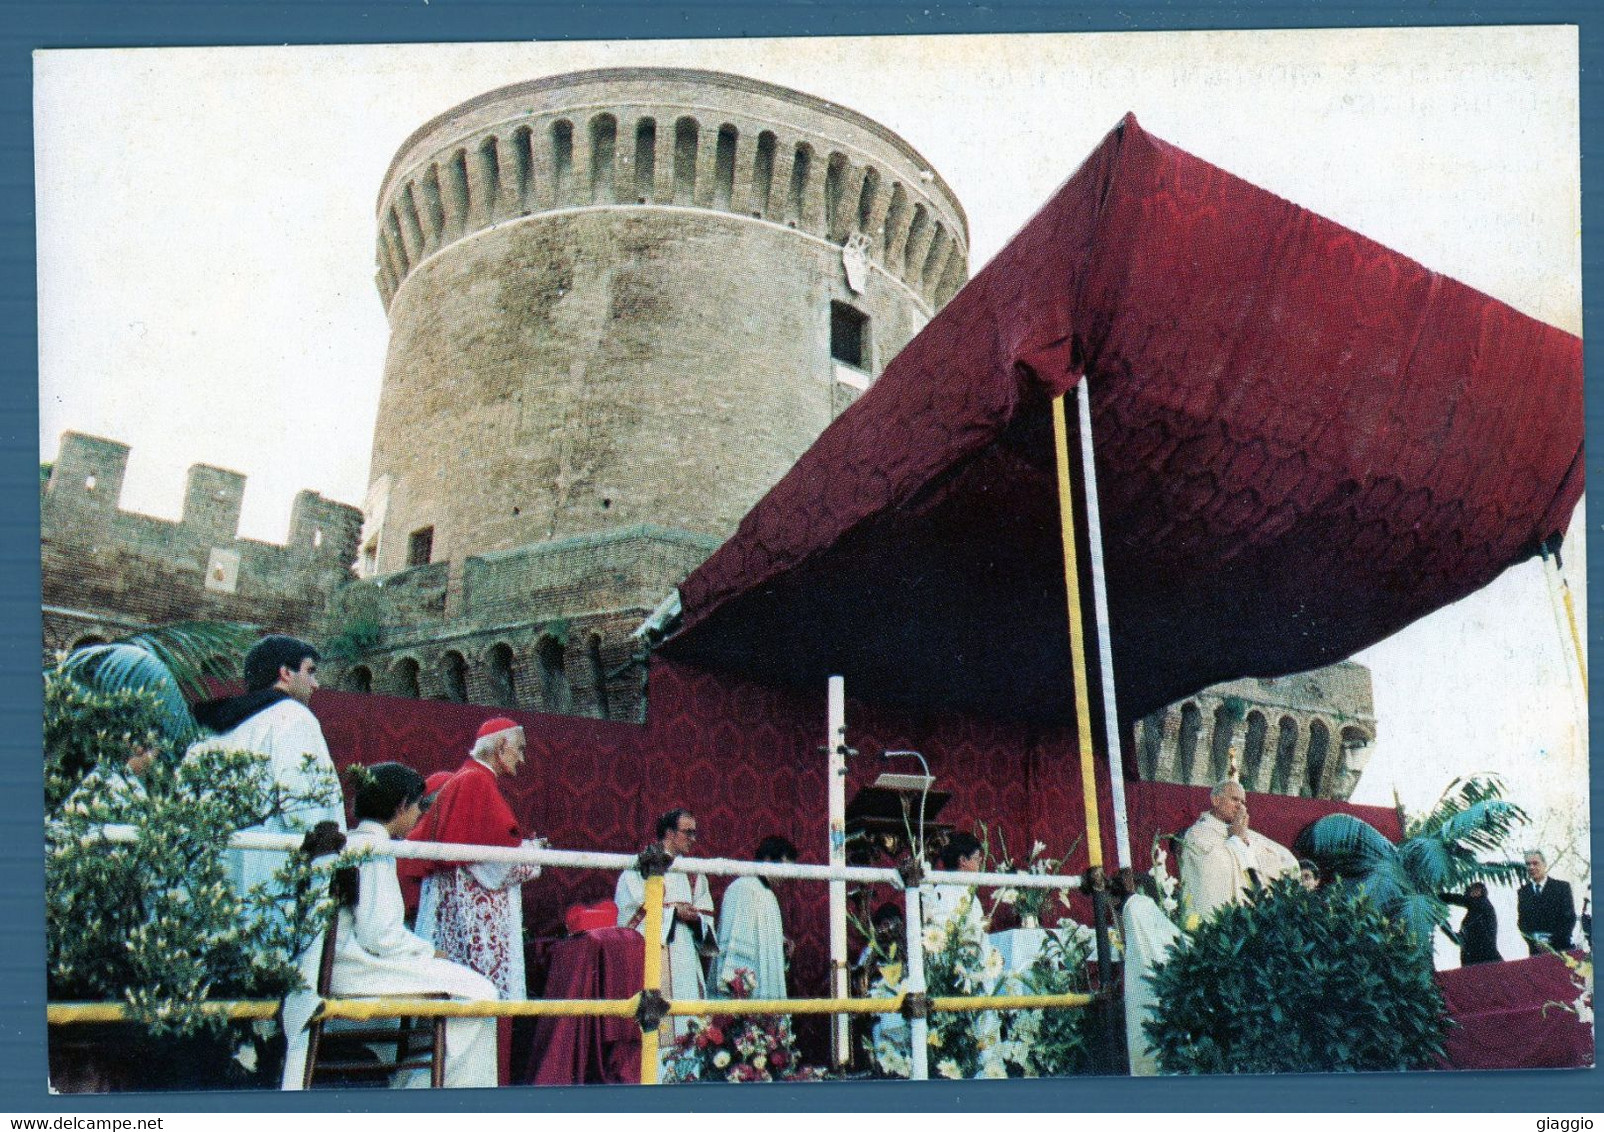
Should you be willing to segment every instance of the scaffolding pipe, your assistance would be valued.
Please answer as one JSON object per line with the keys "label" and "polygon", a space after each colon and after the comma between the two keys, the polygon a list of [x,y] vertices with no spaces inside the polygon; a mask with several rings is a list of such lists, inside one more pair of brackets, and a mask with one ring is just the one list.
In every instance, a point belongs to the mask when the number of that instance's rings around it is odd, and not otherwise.
{"label": "scaffolding pipe", "polygon": [[[832,869],[845,869],[845,819],[846,735],[844,677],[834,674],[827,681],[828,815],[828,862]],[[828,885],[828,927],[829,931],[830,993],[832,998],[845,999],[848,991],[847,916],[846,883],[833,878]],[[850,1060],[850,1022],[844,1015],[836,1019],[831,1028],[832,1063],[839,1067]]]}
{"label": "scaffolding pipe", "polygon": [[[364,855],[408,859],[535,864],[543,867],[633,870],[638,862],[635,855],[612,852],[577,851],[394,840],[360,847]],[[764,876],[778,879],[831,880],[902,887],[901,875],[894,869],[851,866],[836,869],[829,866],[746,861],[715,858],[681,857],[675,858],[668,871],[719,876]],[[299,850],[303,840],[302,835],[236,832],[227,841],[228,848],[282,852]],[[106,824],[85,836],[85,842],[137,843],[139,834],[133,826]]]}
{"label": "scaffolding pipe", "polygon": [[[660,995],[662,983],[664,884],[662,875],[650,875],[645,878],[643,902],[646,911],[642,927],[644,939],[642,1002],[653,994]],[[643,1024],[642,1031],[640,1078],[641,1084],[657,1084],[659,1080],[659,1061],[660,1025],[648,1026]]]}
{"label": "scaffolding pipe", "polygon": [[1079,434],[1089,545],[1089,559],[1101,676],[1106,754],[1108,764],[1118,866],[1125,869],[1132,866],[1121,754],[1120,726],[1116,698],[1110,624],[1104,565],[1104,556],[1090,411],[1089,380],[1083,379],[1076,386],[1079,412]]}
{"label": "scaffolding pipe", "polygon": [[[1081,768],[1081,778],[1086,825],[1089,870],[1100,873],[1104,864],[1095,772],[1082,600],[1079,578],[1080,550],[1074,515],[1074,494],[1068,450],[1068,422],[1063,394],[1052,400],[1051,411],[1059,506],[1073,690]],[[1112,980],[1112,949],[1109,935],[1110,917],[1105,885],[1095,883],[1092,889],[1093,913],[1099,987],[1109,987]],[[1113,1072],[1112,1028],[1107,1008],[1102,1011],[1105,1039],[1100,1054],[1103,1072]]]}
{"label": "scaffolding pipe", "polygon": [[[375,1021],[404,1017],[486,1018],[513,1017],[636,1017],[641,996],[622,999],[513,1000],[411,999],[399,996],[372,999],[335,997],[322,1000],[317,1016],[324,1020]],[[901,1013],[909,992],[890,997],[830,999],[696,999],[669,1002],[667,1016],[754,1015],[758,1016],[835,1014],[874,1015]],[[1061,994],[934,997],[928,1000],[933,1012],[973,1012],[994,1009],[1080,1008],[1094,1003],[1095,995],[1065,993]],[[47,1022],[52,1025],[111,1023],[133,1020],[133,1009],[125,1002],[48,1003]],[[238,1000],[207,1003],[201,1009],[236,1020],[272,1020],[278,1015],[279,1000]]]}
{"label": "scaffolding pipe", "polygon": [[[903,985],[905,995],[924,996],[928,990],[924,962],[922,910],[923,892],[919,885],[907,889],[905,899],[905,977]],[[929,1080],[928,1053],[928,1019],[922,1012],[915,1012],[909,1019],[910,1055],[910,1080]]]}

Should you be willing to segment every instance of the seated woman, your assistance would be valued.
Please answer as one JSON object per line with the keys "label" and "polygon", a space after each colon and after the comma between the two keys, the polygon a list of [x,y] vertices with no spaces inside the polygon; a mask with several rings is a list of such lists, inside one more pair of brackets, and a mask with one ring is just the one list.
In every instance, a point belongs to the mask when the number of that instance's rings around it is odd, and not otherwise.
{"label": "seated woman", "polygon": [[[374,855],[356,868],[358,886],[354,907],[341,907],[330,991],[335,996],[444,993],[466,1000],[494,1000],[500,997],[494,985],[480,974],[441,957],[434,947],[406,928],[394,857]],[[404,837],[420,819],[425,780],[415,771],[395,762],[369,767],[355,794],[354,811],[359,824],[348,839],[347,850],[360,852]],[[496,1019],[454,1018],[446,1026],[445,1087],[494,1087],[497,1083]],[[306,1026],[318,1001],[316,993],[300,992],[285,1000],[285,1030],[289,1040],[283,1083],[284,1089],[301,1089],[308,1041]],[[315,987],[323,944],[320,938],[301,959],[302,975],[309,987]],[[427,1085],[427,1073],[418,1072],[391,1083],[409,1087]]]}

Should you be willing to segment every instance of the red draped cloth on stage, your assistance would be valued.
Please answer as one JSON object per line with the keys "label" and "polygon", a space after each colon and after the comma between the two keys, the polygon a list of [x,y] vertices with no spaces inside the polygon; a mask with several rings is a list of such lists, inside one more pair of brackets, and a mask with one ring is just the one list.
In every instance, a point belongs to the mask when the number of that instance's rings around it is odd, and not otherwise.
{"label": "red draped cloth on stage", "polygon": [[1592,1029],[1565,1008],[1580,994],[1562,957],[1550,954],[1515,961],[1479,964],[1436,974],[1455,1025],[1449,1032],[1443,1066],[1458,1069],[1554,1068],[1584,1067],[1593,1064],[1594,1046]]}
{"label": "red draped cloth on stage", "polygon": [[[635,854],[650,840],[652,820],[674,806],[690,804],[699,818],[699,854],[748,859],[761,837],[778,832],[800,847],[803,862],[822,863],[827,836],[826,763],[817,750],[825,718],[825,691],[797,692],[657,659],[650,668],[650,716],[644,726],[510,710],[320,690],[312,701],[337,765],[398,760],[425,773],[457,766],[483,719],[504,713],[526,727],[527,759],[518,777],[499,780],[520,826],[562,848]],[[888,769],[909,769],[876,757],[881,750],[914,749],[924,753],[942,791],[952,792],[940,820],[967,830],[982,821],[1018,855],[1040,838],[1055,857],[1073,845],[1065,871],[1083,870],[1088,864],[1080,770],[1073,729],[864,704],[848,698],[852,741],[864,753],[848,761],[847,798]],[[789,979],[792,995],[823,995],[827,987],[827,892],[823,885],[786,881],[775,886],[788,934],[798,941]],[[613,872],[549,868],[522,889],[528,935],[557,936],[570,905],[611,899],[617,877]],[[1126,783],[1134,855],[1142,866],[1154,832],[1182,832],[1206,806],[1206,789],[1154,783]],[[1399,834],[1394,810],[1254,794],[1250,800],[1254,826],[1288,845],[1307,822],[1336,807],[1358,814],[1392,838]],[[1097,776],[1106,861],[1116,859],[1111,804],[1104,767]],[[1075,916],[1089,923],[1090,903],[1076,896]],[[874,902],[897,898],[889,887],[874,893]],[[710,878],[715,899],[727,882]]]}
{"label": "red draped cloth on stage", "polygon": [[[641,1030],[634,1016],[540,1018],[524,1080],[531,1084],[640,1083]],[[591,930],[553,944],[548,953],[549,966],[543,998],[550,1000],[573,999],[628,999],[642,989],[644,957],[643,937],[634,929],[614,927]]]}
{"label": "red draped cloth on stage", "polygon": [[683,628],[662,654],[776,683],[816,688],[834,673],[862,700],[1061,724],[1073,718],[1049,399],[1087,381],[1090,394],[1119,710],[1131,720],[1225,678],[1284,675],[1338,661],[1481,587],[1566,527],[1583,487],[1581,341],[1163,142],[1126,117],[1022,231],[894,358],[871,389],[832,424],[714,555],[682,584]]}

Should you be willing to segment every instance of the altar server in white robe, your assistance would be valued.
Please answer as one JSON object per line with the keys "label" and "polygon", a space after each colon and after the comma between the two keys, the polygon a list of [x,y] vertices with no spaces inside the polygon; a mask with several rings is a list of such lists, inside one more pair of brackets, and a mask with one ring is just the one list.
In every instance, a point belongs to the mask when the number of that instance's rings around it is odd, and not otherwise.
{"label": "altar server in white robe", "polygon": [[[664,875],[664,907],[661,942],[664,952],[662,994],[671,1001],[705,997],[705,980],[701,952],[704,942],[711,948],[714,940],[714,907],[705,876],[670,871]],[[684,809],[674,809],[657,820],[656,832],[661,849],[671,858],[691,855],[698,836],[696,817]],[[631,927],[644,932],[645,881],[639,871],[630,868],[620,875],[615,892],[619,926]],[[689,1018],[673,1018],[675,1036],[689,1032]]]}
{"label": "altar server in white robe", "polygon": [[[780,908],[768,877],[737,877],[725,891],[719,913],[718,926],[719,964],[714,993],[722,994],[725,983],[743,968],[751,973],[753,984],[751,997],[759,999],[781,999],[787,997],[786,972],[790,941],[785,938]],[[798,855],[795,845],[782,836],[768,836],[759,845],[753,858],[759,862],[794,863]]]}
{"label": "altar server in white robe", "polygon": [[[341,908],[330,992],[334,997],[442,992],[464,1000],[496,1000],[501,996],[489,979],[443,957],[432,945],[404,927],[404,908],[393,856],[373,856],[358,866],[355,907]],[[424,778],[402,764],[386,763],[369,768],[353,804],[359,823],[345,844],[348,852],[376,849],[404,836],[420,820]],[[497,1083],[496,1021],[492,1018],[452,1018],[446,1025],[446,1087],[495,1087]],[[315,989],[323,945],[321,936],[301,958],[301,973],[309,989],[287,997],[283,1012],[288,1045],[282,1088],[301,1089],[308,1043],[307,1025],[319,1001]],[[392,1078],[395,1087],[427,1087],[428,1071],[418,1070]]]}
{"label": "altar server in white robe", "polygon": [[1194,923],[1208,919],[1219,906],[1248,901],[1256,885],[1267,885],[1283,875],[1298,875],[1297,858],[1287,849],[1258,832],[1250,831],[1245,791],[1239,782],[1228,779],[1217,784],[1210,794],[1210,810],[1201,815],[1182,840],[1181,891],[1184,924],[1190,931]]}
{"label": "altar server in white robe", "polygon": [[[264,769],[281,810],[246,832],[304,834],[326,820],[345,830],[345,808],[335,768],[318,721],[308,707],[319,686],[316,669],[321,656],[311,644],[293,637],[274,635],[259,640],[247,653],[243,666],[245,693],[198,703],[192,710],[196,720],[214,734],[191,747],[190,756],[204,750],[249,751],[264,758]],[[227,862],[234,888],[243,895],[258,885],[269,884],[288,858],[286,853],[268,850],[227,850]]]}
{"label": "altar server in white robe", "polygon": [[1138,885],[1129,874],[1129,870],[1121,870],[1126,891],[1137,888],[1124,902],[1121,921],[1124,944],[1124,1000],[1130,1073],[1134,1076],[1151,1076],[1161,1073],[1158,1057],[1147,1037],[1143,1024],[1152,1019],[1157,999],[1148,978],[1155,966],[1168,960],[1171,948],[1181,937],[1181,932],[1165,914],[1153,896],[1157,886],[1145,876]]}

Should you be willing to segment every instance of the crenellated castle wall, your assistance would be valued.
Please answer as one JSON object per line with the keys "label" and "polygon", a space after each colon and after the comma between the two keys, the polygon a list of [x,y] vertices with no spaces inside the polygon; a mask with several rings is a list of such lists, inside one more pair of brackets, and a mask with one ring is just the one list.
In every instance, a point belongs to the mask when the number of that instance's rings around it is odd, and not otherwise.
{"label": "crenellated castle wall", "polygon": [[82,643],[122,635],[144,625],[191,619],[236,620],[300,635],[314,635],[330,595],[351,576],[361,525],[361,511],[305,490],[296,495],[285,545],[237,537],[246,478],[226,469],[197,464],[189,470],[181,519],[175,522],[122,510],[119,504],[130,448],[113,440],[67,432],[40,498],[45,655]]}
{"label": "crenellated castle wall", "polygon": [[1251,792],[1345,799],[1351,795],[1368,760],[1377,734],[1370,670],[1354,661],[1344,661],[1333,666],[1279,678],[1246,678],[1215,685],[1136,722],[1132,738],[1142,779],[1208,786],[1224,778],[1233,765],[1244,788]]}

